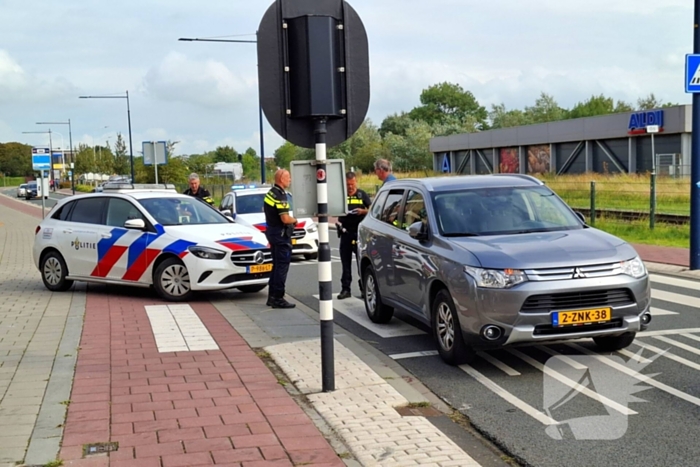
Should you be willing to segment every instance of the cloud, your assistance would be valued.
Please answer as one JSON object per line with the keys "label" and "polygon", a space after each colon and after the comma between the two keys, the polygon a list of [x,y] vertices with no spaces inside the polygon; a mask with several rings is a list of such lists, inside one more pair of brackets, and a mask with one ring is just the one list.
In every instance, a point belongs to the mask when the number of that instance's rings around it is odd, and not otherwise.
{"label": "cloud", "polygon": [[50,100],[66,99],[77,95],[75,87],[64,78],[56,78],[51,81],[41,79],[40,77],[29,73],[4,49],[0,49],[0,103],[18,103],[27,102],[32,103]]}
{"label": "cloud", "polygon": [[200,61],[192,60],[180,53],[170,52],[157,66],[148,70],[144,78],[144,87],[146,92],[156,99],[171,102],[175,101],[192,104],[202,107],[218,108],[235,106],[247,103],[252,95],[256,94],[257,83],[246,80],[243,76],[233,72],[221,62],[212,59]]}

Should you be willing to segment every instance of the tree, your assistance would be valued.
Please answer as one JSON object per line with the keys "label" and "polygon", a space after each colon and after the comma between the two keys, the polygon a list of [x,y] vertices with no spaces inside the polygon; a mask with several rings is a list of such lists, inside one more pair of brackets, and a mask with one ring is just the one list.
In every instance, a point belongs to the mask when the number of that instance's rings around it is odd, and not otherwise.
{"label": "tree", "polygon": [[33,174],[32,163],[32,146],[16,142],[11,142],[7,143],[0,143],[0,172],[9,174],[11,176],[29,176]]}
{"label": "tree", "polygon": [[278,167],[282,168],[289,169],[291,161],[295,160],[299,148],[290,142],[286,140],[274,153],[275,163]]}
{"label": "tree", "polygon": [[400,114],[394,114],[390,115],[383,120],[379,129],[379,132],[382,138],[386,137],[390,133],[401,136],[405,136],[407,130],[411,124],[412,119],[405,111]]}
{"label": "tree", "polygon": [[198,155],[190,155],[187,159],[187,164],[189,171],[199,174],[201,176],[213,171],[213,157],[208,154],[202,154]]}
{"label": "tree", "polygon": [[117,133],[117,140],[115,143],[115,148],[114,173],[120,175],[130,174],[131,165],[127,151],[126,145],[121,133]]}
{"label": "tree", "polygon": [[602,95],[596,96],[592,96],[584,102],[579,102],[572,108],[569,114],[570,118],[579,118],[610,114],[614,112],[614,102],[612,98],[608,98]]}
{"label": "tree", "polygon": [[518,109],[507,110],[504,103],[496,105],[492,105],[492,109],[489,114],[489,118],[491,123],[491,128],[497,129],[498,128],[504,128],[527,125],[532,123],[530,115],[526,115],[523,111]]}
{"label": "tree", "polygon": [[637,102],[638,110],[651,110],[655,109],[675,106],[680,104],[668,102],[664,103],[657,99],[653,92],[649,94],[649,95],[643,98],[639,98]]}
{"label": "tree", "polygon": [[383,140],[395,171],[431,170],[433,166],[432,162],[433,156],[429,149],[429,142],[432,135],[432,127],[423,121],[415,121],[408,129],[405,136],[390,134]]}
{"label": "tree", "polygon": [[445,123],[448,117],[456,117],[460,120],[464,120],[468,117],[472,117],[477,123],[479,129],[485,129],[487,125],[487,119],[488,115],[486,109],[480,105],[472,93],[463,89],[460,85],[444,82],[423,90],[420,97],[421,106],[415,108],[408,114],[412,119],[423,121],[431,125],[437,123]]}
{"label": "tree", "polygon": [[531,121],[531,123],[543,123],[568,119],[568,111],[560,106],[552,96],[542,92],[539,98],[535,101],[535,105],[530,107],[526,107],[525,110],[526,119]]}
{"label": "tree", "polygon": [[215,149],[213,154],[213,158],[214,162],[223,162],[230,163],[238,161],[238,154],[235,149],[229,146],[220,146]]}

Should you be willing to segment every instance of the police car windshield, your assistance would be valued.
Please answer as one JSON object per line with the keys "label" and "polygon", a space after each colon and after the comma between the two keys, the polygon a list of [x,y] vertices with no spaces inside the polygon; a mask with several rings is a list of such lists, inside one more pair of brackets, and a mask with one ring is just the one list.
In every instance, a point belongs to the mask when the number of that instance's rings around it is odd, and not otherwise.
{"label": "police car windshield", "polygon": [[202,201],[194,197],[180,198],[168,197],[170,198],[149,198],[141,199],[140,203],[157,222],[164,226],[185,225],[222,224],[231,223],[228,219]]}
{"label": "police car windshield", "polygon": [[243,214],[262,213],[263,211],[265,192],[261,193],[256,193],[243,195],[239,194],[236,198],[236,214]]}

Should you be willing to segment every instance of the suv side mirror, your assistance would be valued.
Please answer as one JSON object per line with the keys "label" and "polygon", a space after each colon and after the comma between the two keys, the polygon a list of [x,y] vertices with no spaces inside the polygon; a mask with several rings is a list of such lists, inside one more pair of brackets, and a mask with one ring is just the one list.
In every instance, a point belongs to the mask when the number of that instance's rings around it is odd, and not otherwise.
{"label": "suv side mirror", "polygon": [[428,231],[428,226],[422,222],[418,221],[410,225],[409,230],[409,236],[419,241],[424,241],[429,239]]}
{"label": "suv side mirror", "polygon": [[146,227],[145,223],[143,219],[130,219],[125,222],[124,227],[128,229],[140,230],[144,230]]}
{"label": "suv side mirror", "polygon": [[576,216],[585,224],[586,222],[585,216],[580,212],[579,211],[575,211]]}

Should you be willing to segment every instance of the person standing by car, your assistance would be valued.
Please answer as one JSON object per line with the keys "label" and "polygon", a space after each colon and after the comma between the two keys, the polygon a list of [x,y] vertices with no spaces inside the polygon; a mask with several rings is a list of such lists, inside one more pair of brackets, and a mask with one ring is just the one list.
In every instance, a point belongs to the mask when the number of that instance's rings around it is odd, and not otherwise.
{"label": "person standing by car", "polygon": [[280,169],[275,173],[274,180],[275,184],[268,192],[264,199],[264,213],[267,227],[265,233],[270,244],[273,263],[273,267],[268,287],[268,299],[266,305],[275,308],[294,308],[295,304],[289,303],[285,298],[285,285],[291,259],[292,247],[291,237],[297,220],[290,215],[290,207],[285,189],[291,184],[291,175],[286,169]]}
{"label": "person standing by car", "polygon": [[392,170],[391,162],[386,159],[380,159],[375,162],[374,167],[375,173],[379,179],[383,182],[382,186],[388,182],[395,180],[397,178],[393,175]]}
{"label": "person standing by car", "polygon": [[353,253],[356,253],[356,248],[358,229],[360,223],[366,215],[371,204],[371,200],[368,194],[357,187],[357,181],[356,174],[351,171],[346,173],[347,203],[347,215],[343,216],[338,219],[337,231],[340,239],[340,245],[339,247],[342,267],[341,286],[341,291],[337,297],[340,300],[351,297],[352,269],[352,263]]}
{"label": "person standing by car", "polygon": [[189,188],[183,192],[183,194],[191,196],[198,198],[211,205],[215,204],[210,193],[205,188],[200,185],[200,179],[197,173],[191,173],[188,178],[189,182]]}

